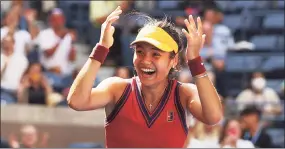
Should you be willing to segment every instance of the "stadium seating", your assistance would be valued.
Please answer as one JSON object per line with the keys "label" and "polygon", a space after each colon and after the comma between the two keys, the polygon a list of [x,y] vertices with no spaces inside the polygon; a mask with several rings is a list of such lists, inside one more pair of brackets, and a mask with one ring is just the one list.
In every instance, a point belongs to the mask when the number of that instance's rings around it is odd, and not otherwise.
{"label": "stadium seating", "polygon": [[277,92],[279,92],[280,88],[280,85],[283,80],[281,79],[267,79],[267,83],[266,83],[268,87],[272,88],[273,89]]}
{"label": "stadium seating", "polygon": [[268,71],[280,70],[284,70],[284,57],[284,53],[280,53],[283,54],[283,55],[276,56],[272,56],[267,59],[263,64],[261,70],[269,72]]}
{"label": "stadium seating", "polygon": [[255,45],[255,49],[258,50],[274,50],[278,48],[276,45],[277,45],[278,41],[278,36],[274,35],[255,35],[257,36],[253,36],[250,40],[250,42],[251,42]]}
{"label": "stadium seating", "polygon": [[263,26],[265,28],[275,28],[280,29],[284,28],[284,13],[280,13],[282,12],[275,14],[270,14],[266,15],[264,19]]}

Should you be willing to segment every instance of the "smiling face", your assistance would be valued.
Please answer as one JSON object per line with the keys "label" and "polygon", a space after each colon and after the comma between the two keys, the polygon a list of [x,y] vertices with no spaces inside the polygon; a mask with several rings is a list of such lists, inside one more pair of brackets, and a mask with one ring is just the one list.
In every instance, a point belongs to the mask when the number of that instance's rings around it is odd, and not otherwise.
{"label": "smiling face", "polygon": [[172,59],[169,52],[164,52],[151,45],[145,42],[140,42],[135,45],[135,49],[133,61],[137,74],[140,79],[141,83],[147,86],[155,84],[162,81],[167,78],[168,75],[171,68],[177,64],[177,57],[173,58]]}
{"label": "smiling face", "polygon": [[241,135],[241,128],[240,123],[236,120],[231,120],[228,124],[227,128],[226,129],[226,135],[233,137],[235,139],[239,139]]}

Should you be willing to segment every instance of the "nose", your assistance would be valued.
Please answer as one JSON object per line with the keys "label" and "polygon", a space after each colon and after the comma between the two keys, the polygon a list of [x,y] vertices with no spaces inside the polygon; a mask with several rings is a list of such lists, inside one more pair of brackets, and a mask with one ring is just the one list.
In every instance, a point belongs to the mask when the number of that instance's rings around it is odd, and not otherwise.
{"label": "nose", "polygon": [[151,55],[147,53],[147,54],[144,55],[142,61],[142,63],[147,65],[151,64],[152,59]]}

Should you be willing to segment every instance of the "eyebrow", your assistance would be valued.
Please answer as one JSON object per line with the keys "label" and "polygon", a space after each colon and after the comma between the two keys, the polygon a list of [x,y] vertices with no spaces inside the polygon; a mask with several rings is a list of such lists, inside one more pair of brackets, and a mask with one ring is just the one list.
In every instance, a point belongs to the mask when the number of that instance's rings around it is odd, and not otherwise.
{"label": "eyebrow", "polygon": [[[152,45],[150,49],[155,50],[159,52],[163,52],[163,51],[156,47]],[[141,45],[143,44],[138,43],[133,46],[135,47],[143,47],[143,48],[145,47]]]}

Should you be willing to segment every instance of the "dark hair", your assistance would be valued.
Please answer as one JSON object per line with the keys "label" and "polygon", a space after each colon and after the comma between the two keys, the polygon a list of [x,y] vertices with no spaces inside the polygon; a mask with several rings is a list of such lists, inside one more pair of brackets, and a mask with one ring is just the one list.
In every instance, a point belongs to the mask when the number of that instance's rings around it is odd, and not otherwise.
{"label": "dark hair", "polygon": [[259,119],[262,113],[258,107],[254,105],[250,105],[248,106],[240,112],[240,116],[244,116],[252,114],[256,114],[258,117]]}
{"label": "dark hair", "polygon": [[221,127],[219,140],[218,141],[219,143],[223,143],[221,142],[225,139],[226,135],[226,131],[228,126],[231,121],[235,121],[239,122],[239,119],[235,118],[230,118],[232,119],[226,119],[222,127]]}
{"label": "dark hair", "polygon": [[[184,66],[185,60],[185,41],[184,43],[185,38],[182,33],[181,29],[177,28],[170,20],[170,18],[165,15],[164,18],[160,19],[156,19],[149,16],[145,14],[136,12],[131,12],[132,17],[133,16],[135,15],[139,18],[137,19],[145,19],[145,21],[141,27],[138,31],[143,28],[147,26],[156,26],[161,28],[169,34],[174,40],[177,43],[178,47],[178,53],[171,52],[170,54],[170,58],[174,58],[177,53],[179,57],[178,59],[178,63],[176,67],[171,69],[168,76],[169,76],[170,79],[173,79],[178,77],[178,73],[177,72]],[[138,20],[141,21],[143,20]]]}
{"label": "dark hair", "polygon": [[29,64],[27,68],[23,74],[23,76],[29,73],[29,72],[32,67],[32,66],[36,65],[40,65],[42,72],[44,69],[44,68],[42,64],[38,61],[32,61],[30,62],[29,63]]}

